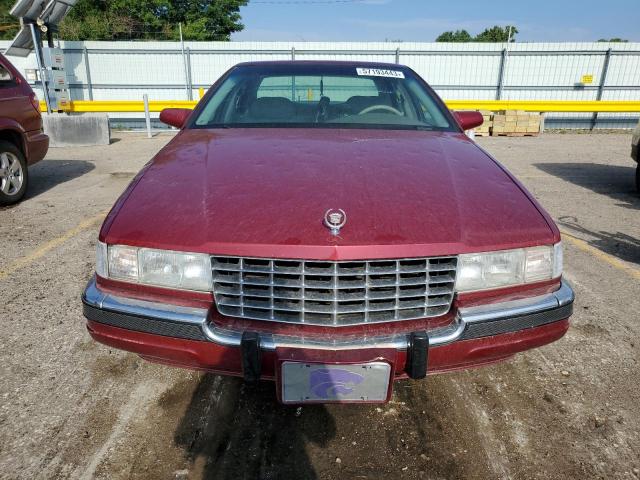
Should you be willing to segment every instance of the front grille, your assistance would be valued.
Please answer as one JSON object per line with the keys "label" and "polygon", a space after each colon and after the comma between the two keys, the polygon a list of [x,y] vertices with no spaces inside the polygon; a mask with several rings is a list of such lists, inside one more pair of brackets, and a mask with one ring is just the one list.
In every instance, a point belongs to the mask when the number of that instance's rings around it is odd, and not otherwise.
{"label": "front grille", "polygon": [[340,326],[414,319],[439,316],[449,311],[453,297],[457,258],[447,257],[389,260],[330,262],[324,261],[269,259],[215,256],[212,260],[215,302],[222,315],[251,319],[314,325]]}

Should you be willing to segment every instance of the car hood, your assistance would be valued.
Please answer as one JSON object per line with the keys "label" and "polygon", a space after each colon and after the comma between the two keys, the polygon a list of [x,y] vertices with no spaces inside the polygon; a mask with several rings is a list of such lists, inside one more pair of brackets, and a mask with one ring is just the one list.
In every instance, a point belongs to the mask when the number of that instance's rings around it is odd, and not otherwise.
{"label": "car hood", "polygon": [[[415,257],[500,249],[554,242],[554,231],[534,202],[506,171],[463,134],[443,132],[331,129],[248,129],[182,130],[135,179],[109,215],[101,233],[102,241],[157,248],[231,255],[331,259]],[[329,208],[344,209],[348,219],[337,237],[322,222]]]}

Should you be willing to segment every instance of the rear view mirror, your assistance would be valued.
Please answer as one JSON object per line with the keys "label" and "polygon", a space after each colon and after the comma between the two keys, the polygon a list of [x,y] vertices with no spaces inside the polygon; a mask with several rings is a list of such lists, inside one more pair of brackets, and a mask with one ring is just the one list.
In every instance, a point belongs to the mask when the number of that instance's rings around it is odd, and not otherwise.
{"label": "rear view mirror", "polygon": [[160,116],[160,121],[168,125],[181,129],[192,112],[193,111],[189,109],[177,108],[166,108],[161,111]]}
{"label": "rear view mirror", "polygon": [[481,113],[476,111],[457,111],[453,113],[462,129],[466,131],[480,126],[483,124],[483,117]]}

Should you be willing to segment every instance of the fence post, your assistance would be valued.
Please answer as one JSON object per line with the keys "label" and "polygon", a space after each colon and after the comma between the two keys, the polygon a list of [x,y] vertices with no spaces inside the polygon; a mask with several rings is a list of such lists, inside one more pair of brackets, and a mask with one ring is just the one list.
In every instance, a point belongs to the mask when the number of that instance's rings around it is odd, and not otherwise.
{"label": "fence post", "polygon": [[145,116],[147,132],[147,137],[152,139],[151,124],[150,113],[148,95],[143,93],[143,97]]}
{"label": "fence post", "polygon": [[295,59],[295,48],[293,45],[291,48],[291,60],[294,61]]}
{"label": "fence post", "polygon": [[185,49],[183,36],[182,31],[182,25],[183,24],[179,23],[179,34],[181,50],[182,58],[183,62],[184,72],[185,90],[187,99],[191,100],[192,93],[189,87],[189,75],[187,62],[187,58],[185,53]]}
{"label": "fence post", "polygon": [[507,48],[505,47],[502,51],[501,58],[498,75],[498,83],[496,93],[496,100],[501,100],[502,96],[502,93],[504,85],[504,77],[506,64],[507,54]]}
{"label": "fence post", "polygon": [[[606,82],[612,50],[610,47],[606,52],[604,62],[597,93],[596,100],[602,100],[603,93]],[[593,113],[591,121],[590,130],[594,129],[596,125],[598,117],[598,112]]]}
{"label": "fence post", "polygon": [[395,51],[395,63],[398,64],[400,63],[400,50],[398,46]]}
{"label": "fence post", "polygon": [[193,100],[193,88],[192,75],[191,64],[190,47],[186,47],[186,55],[185,59],[186,63],[187,81],[187,92],[188,100]]}
{"label": "fence post", "polygon": [[86,75],[88,92],[89,100],[93,101],[93,88],[90,69],[88,50],[85,45],[83,48],[83,55],[85,66]]}

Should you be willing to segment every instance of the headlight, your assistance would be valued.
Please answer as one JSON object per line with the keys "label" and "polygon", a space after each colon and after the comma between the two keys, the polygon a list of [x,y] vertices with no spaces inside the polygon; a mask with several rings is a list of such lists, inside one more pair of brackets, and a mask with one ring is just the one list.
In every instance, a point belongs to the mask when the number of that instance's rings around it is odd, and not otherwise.
{"label": "headlight", "polygon": [[196,253],[189,253],[116,245],[108,245],[98,241],[96,273],[101,276],[114,279],[170,288],[201,291],[212,291],[212,281],[210,259],[209,255]]}
{"label": "headlight", "polygon": [[562,272],[562,250],[561,243],[551,246],[544,246],[482,253],[466,254],[459,255],[456,279],[456,291],[461,292],[490,289],[541,281],[559,277]]}

